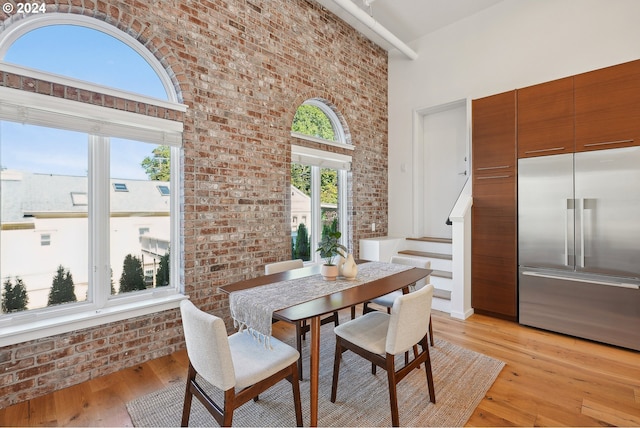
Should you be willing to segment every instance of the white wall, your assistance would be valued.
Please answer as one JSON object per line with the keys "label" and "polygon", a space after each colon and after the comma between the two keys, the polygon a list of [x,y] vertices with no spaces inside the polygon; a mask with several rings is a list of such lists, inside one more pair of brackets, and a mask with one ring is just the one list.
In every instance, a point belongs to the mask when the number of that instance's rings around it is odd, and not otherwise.
{"label": "white wall", "polygon": [[412,181],[412,160],[413,114],[415,110],[439,105],[466,98],[474,99],[640,58],[640,0],[506,0],[462,21],[451,25],[411,43],[420,56],[413,62],[397,52],[391,52],[389,58],[389,236],[411,236],[414,210],[411,197]]}

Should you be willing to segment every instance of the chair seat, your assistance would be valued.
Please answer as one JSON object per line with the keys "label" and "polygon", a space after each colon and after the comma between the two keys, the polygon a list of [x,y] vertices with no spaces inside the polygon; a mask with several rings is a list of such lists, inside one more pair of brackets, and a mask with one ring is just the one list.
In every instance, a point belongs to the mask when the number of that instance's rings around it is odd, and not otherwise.
{"label": "chair seat", "polygon": [[372,302],[382,306],[387,307],[389,308],[393,306],[393,303],[397,297],[402,296],[403,294],[401,290],[397,290],[397,291],[392,292],[374,299],[373,298]]}
{"label": "chair seat", "polygon": [[270,338],[270,344],[273,349],[266,349],[264,342],[260,342],[250,334],[243,332],[239,332],[229,336],[229,344],[236,376],[236,389],[239,390],[256,383],[267,378],[297,361],[300,355],[297,350],[290,346],[273,337]]}
{"label": "chair seat", "polygon": [[335,334],[356,345],[370,352],[381,355],[385,354],[385,346],[390,316],[384,312],[375,311],[364,315],[334,328]]}

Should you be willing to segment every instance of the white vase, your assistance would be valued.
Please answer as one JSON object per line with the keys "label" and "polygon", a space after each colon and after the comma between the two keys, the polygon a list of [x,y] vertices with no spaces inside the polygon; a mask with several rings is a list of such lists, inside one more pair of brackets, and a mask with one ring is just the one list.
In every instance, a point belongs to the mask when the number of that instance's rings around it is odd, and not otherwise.
{"label": "white vase", "polygon": [[329,265],[323,264],[321,267],[321,274],[325,280],[330,281],[335,281],[339,273],[339,269],[337,265]]}
{"label": "white vase", "polygon": [[343,276],[343,266],[346,260],[342,255],[340,255],[336,264],[337,264],[339,273],[338,274],[339,276]]}
{"label": "white vase", "polygon": [[356,264],[352,254],[348,254],[346,259],[341,266],[341,272],[342,276],[349,280],[353,280],[357,276],[358,268],[357,264]]}

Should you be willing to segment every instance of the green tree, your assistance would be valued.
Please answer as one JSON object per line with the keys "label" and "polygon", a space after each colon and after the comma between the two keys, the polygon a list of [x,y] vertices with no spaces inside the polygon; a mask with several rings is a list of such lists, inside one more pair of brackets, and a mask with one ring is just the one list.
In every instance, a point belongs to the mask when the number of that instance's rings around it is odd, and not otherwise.
{"label": "green tree", "polygon": [[156,273],[156,278],[155,276],[156,283],[156,287],[168,286],[170,281],[169,276],[170,272],[169,263],[169,252],[168,252],[160,258],[158,271]]}
{"label": "green tree", "polygon": [[291,165],[291,184],[306,195],[309,196],[311,195],[311,166],[293,163]]}
{"label": "green tree", "polygon": [[320,175],[321,182],[320,195],[321,203],[336,204],[338,203],[338,177],[337,170],[333,169],[323,168],[321,171],[321,177]]}
{"label": "green tree", "polygon": [[129,253],[125,258],[123,264],[123,270],[119,282],[120,286],[119,289],[119,293],[127,292],[146,289],[144,278],[144,273],[142,263],[137,257]]}
{"label": "green tree", "polygon": [[161,145],[153,149],[152,156],[145,157],[145,159],[140,163],[150,180],[163,181],[170,181],[170,146]]}
{"label": "green tree", "polygon": [[77,301],[75,293],[75,288],[71,273],[60,264],[53,279],[51,288],[49,293],[47,306],[50,306],[64,303]]}
{"label": "green tree", "polygon": [[306,227],[304,223],[300,223],[297,230],[296,242],[295,242],[293,258],[295,259],[299,258],[305,261],[310,261],[310,246],[309,235]]}
{"label": "green tree", "polygon": [[21,278],[17,277],[15,279],[16,283],[14,287],[10,278],[7,278],[3,285],[3,293],[1,307],[3,313],[8,313],[26,310],[29,301],[26,288]]}
{"label": "green tree", "polygon": [[325,237],[335,233],[339,231],[338,228],[338,221],[337,217],[334,217],[332,221],[326,221],[323,218],[323,222],[321,238],[324,239]]}
{"label": "green tree", "polygon": [[332,141],[335,141],[335,133],[331,122],[327,116],[318,106],[304,104],[299,106],[294,117],[292,125],[292,131],[317,138],[321,138]]}

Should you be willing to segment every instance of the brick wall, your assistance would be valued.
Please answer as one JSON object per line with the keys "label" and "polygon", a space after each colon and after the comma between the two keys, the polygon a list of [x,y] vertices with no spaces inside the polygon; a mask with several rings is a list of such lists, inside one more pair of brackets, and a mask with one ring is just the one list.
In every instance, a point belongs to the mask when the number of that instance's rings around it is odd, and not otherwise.
{"label": "brick wall", "polygon": [[[72,0],[47,3],[48,12],[81,13],[112,24],[140,41],[159,59],[173,79],[182,102],[188,106],[188,112],[160,111],[98,94],[81,94],[74,88],[66,88],[4,73],[0,84],[27,90],[163,117],[181,118],[184,123],[183,195],[184,279],[186,292],[198,307],[229,319],[227,298],[217,292],[217,286],[263,274],[263,264],[290,257],[289,176],[290,144],[318,146],[290,137],[290,127],[296,108],[307,98],[323,98],[336,108],[342,118],[351,141],[355,146],[349,185],[350,246],[357,255],[359,239],[373,236],[369,225],[375,221],[378,236],[387,232],[387,54],[313,1],[297,0],[148,0]],[[57,336],[0,348],[0,408],[170,353],[184,346],[178,311],[174,310]],[[20,17],[0,14],[5,24]]]}

